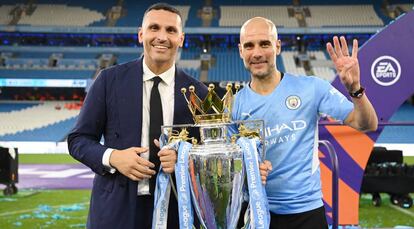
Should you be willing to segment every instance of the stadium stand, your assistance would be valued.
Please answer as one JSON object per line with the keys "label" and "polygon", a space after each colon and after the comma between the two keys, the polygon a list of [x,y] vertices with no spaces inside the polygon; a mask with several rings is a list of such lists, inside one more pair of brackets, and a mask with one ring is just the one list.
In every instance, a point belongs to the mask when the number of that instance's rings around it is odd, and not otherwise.
{"label": "stadium stand", "polygon": [[1,15],[0,24],[11,25],[51,26],[87,26],[91,25],[96,26],[101,26],[105,25],[107,11],[112,7],[113,2],[109,1],[94,1],[96,0],[88,1],[74,0],[68,1],[60,0],[54,1],[46,0],[39,0],[37,1],[2,1],[2,5],[0,9]]}
{"label": "stadium stand", "polygon": [[0,69],[0,78],[9,78],[32,79],[90,79],[94,77],[95,70],[68,70],[64,69],[42,70],[30,70],[32,69],[27,70],[23,68],[19,68],[11,70],[5,69]]}
{"label": "stadium stand", "polygon": [[334,71],[330,68],[324,67],[312,67],[314,75],[326,80],[330,82],[331,82],[335,79],[336,75]]}
{"label": "stadium stand", "polygon": [[3,136],[0,136],[0,141],[37,141],[58,142],[65,141],[66,137],[69,132],[73,127],[76,121],[76,117],[71,118],[51,124],[41,128],[36,128],[32,130],[26,130],[19,132],[15,134],[7,134]]}
{"label": "stadium stand", "polygon": [[130,61],[131,61],[140,57],[140,54],[138,53],[120,53],[116,55],[117,59],[116,63],[117,62],[119,64],[124,63]]}
{"label": "stadium stand", "polygon": [[335,79],[336,75],[331,62],[332,61],[328,60],[327,55],[325,52],[321,51],[307,51],[308,56],[309,54],[310,60],[310,64],[312,67],[313,75],[317,76],[330,82],[331,82]]}
{"label": "stadium stand", "polygon": [[136,59],[140,56],[139,49],[133,48],[119,48],[113,49],[78,47],[67,47],[63,48],[48,46],[49,47],[19,46],[17,47],[11,47],[12,49],[8,51],[0,52],[0,79],[4,78],[39,79],[90,79],[94,78],[99,70],[118,63],[122,63]]}
{"label": "stadium stand", "polygon": [[184,71],[191,76],[197,79],[201,78],[200,77],[200,69],[198,68],[184,68]]}
{"label": "stadium stand", "polygon": [[[244,67],[237,48],[238,38],[238,29],[244,21],[253,16],[263,16],[273,20],[282,32],[279,37],[282,41],[283,51],[276,61],[280,71],[301,75],[316,75],[331,82],[335,77],[335,72],[325,51],[324,43],[332,38],[332,34],[308,33],[308,29],[333,28],[340,32],[342,28],[358,27],[363,29],[378,28],[399,15],[412,9],[413,5],[411,1],[389,1],[385,4],[364,0],[336,1],[304,0],[298,1],[284,0],[275,2],[271,0],[255,1],[216,1],[208,3],[173,0],[168,2],[177,7],[182,13],[185,30],[195,27],[187,36],[183,49],[179,52],[177,64],[193,77],[210,82],[231,81],[247,81],[251,78]],[[140,25],[144,11],[153,1],[140,2],[129,0],[120,1],[38,0],[34,2],[5,0],[0,3],[0,25],[16,25],[15,30],[2,29],[0,39],[0,81],[6,79],[86,79],[91,80],[100,69],[116,64],[121,64],[140,57],[142,49],[137,40],[136,27]],[[59,128],[67,130],[66,125],[71,125],[76,115],[53,121],[47,121],[35,128],[29,126],[20,129],[18,133],[3,134],[1,139],[47,139],[51,140],[54,134],[48,130],[57,132],[55,141],[63,140],[66,133],[59,133]],[[70,100],[70,96],[41,96],[19,92],[13,98],[13,93],[7,95],[7,99],[34,100],[38,103],[26,105],[17,102],[15,108],[11,108],[4,98],[6,88],[3,92],[0,102],[0,111],[2,115],[11,111],[21,112],[45,105],[41,100]],[[372,31],[348,35],[347,40],[358,37],[361,45],[372,36]],[[67,112],[62,110],[45,110],[44,116],[54,116],[55,112]],[[208,54],[209,60],[203,62],[202,54]],[[206,30],[199,29],[203,26],[210,27]],[[65,93],[75,88],[65,88]],[[202,18],[206,14],[210,14],[210,18]],[[56,32],[56,24],[61,31]],[[37,31],[36,26],[43,26]],[[105,30],[94,30],[98,27]],[[413,107],[403,107],[409,110]]]}
{"label": "stadium stand", "polygon": [[306,72],[304,68],[299,66],[295,63],[295,56],[299,55],[298,54],[298,52],[294,51],[283,51],[282,50],[281,55],[283,59],[284,67],[286,71],[292,74],[299,75],[306,75]]}
{"label": "stadium stand", "polygon": [[212,49],[213,62],[211,67],[208,73],[208,80],[213,82],[228,81],[244,81],[249,80],[250,76],[245,69],[239,55],[238,49],[234,48],[232,49],[216,48]]}
{"label": "stadium stand", "polygon": [[[89,10],[82,7],[77,7],[64,5],[52,4],[54,5],[42,4],[38,4],[32,14],[30,15],[23,14],[18,22],[19,25],[46,26],[87,26],[95,22],[105,19],[105,16],[98,12]],[[53,18],[53,20],[50,19]]]}
{"label": "stadium stand", "polygon": [[30,102],[32,103],[0,103],[0,113],[10,112],[17,111],[25,109],[38,105],[38,103],[34,102]]}
{"label": "stadium stand", "polygon": [[[119,26],[139,27],[142,23],[142,16],[145,10],[148,6],[148,2],[130,1],[124,1],[121,7],[121,13],[120,17],[116,21],[114,25]],[[168,3],[173,5],[181,12],[183,25],[185,25],[187,20],[190,9],[189,1],[170,1]]]}
{"label": "stadium stand", "polygon": [[[17,141],[25,139],[27,140],[38,140],[43,138],[46,139],[56,134],[53,130],[50,134],[38,135],[34,133],[30,134],[28,131],[32,131],[50,126],[66,120],[75,118],[79,113],[79,107],[73,109],[64,105],[71,102],[60,102],[46,101],[33,106],[22,105],[27,106],[22,109],[21,105],[14,105],[18,108],[12,108],[12,110],[7,112],[0,112],[0,120],[2,120],[2,125],[0,125],[0,141],[11,141],[9,140]],[[10,104],[0,103],[0,107],[8,107],[13,106]],[[69,125],[73,124],[73,120],[69,124]],[[62,128],[56,128],[56,130],[60,130]],[[68,129],[64,129],[63,131],[68,131]],[[5,110],[5,108],[1,108],[1,110]],[[32,138],[36,136],[36,139]],[[57,140],[63,140],[61,138]],[[22,134],[23,132],[27,133]],[[19,134],[21,134],[19,138]]]}
{"label": "stadium stand", "polygon": [[384,25],[381,19],[377,15],[372,5],[352,5],[330,6],[323,5],[319,6],[314,5],[308,6],[311,16],[306,18],[307,26],[311,27],[332,26],[382,26]]}
{"label": "stadium stand", "polygon": [[10,23],[13,18],[14,17],[9,14],[9,12],[15,7],[11,5],[1,5],[0,8],[0,25],[2,24],[6,25]]}
{"label": "stadium stand", "polygon": [[221,16],[219,22],[219,26],[224,27],[232,26],[235,27],[239,27],[247,20],[251,18],[259,15],[267,18],[271,20],[275,23],[277,27],[297,27],[299,26],[296,18],[293,17],[293,15],[289,15],[288,10],[288,6],[272,6],[221,6],[220,8]]}
{"label": "stadium stand", "polygon": [[199,59],[200,57],[200,55],[203,51],[201,47],[197,47],[193,48],[183,48],[179,54],[180,57],[179,58],[180,60],[184,60]]}
{"label": "stadium stand", "polygon": [[57,59],[55,63],[54,61],[49,59],[31,58],[7,58],[4,62],[4,66],[0,66],[0,68],[11,69],[56,69],[56,68],[64,70],[66,69],[77,70],[95,70],[98,66],[98,60],[94,59],[83,59],[73,58]]}
{"label": "stadium stand", "polygon": [[[220,5],[204,6],[198,2],[184,1],[169,1],[169,3],[176,6],[182,13],[183,22],[185,26],[206,26],[202,19],[203,12],[212,12],[208,25],[224,27],[240,26],[242,22],[253,16],[264,16],[274,21],[278,27],[291,27],[346,26],[380,26],[389,21],[385,19],[381,20],[384,16],[380,9],[381,5],[374,5],[368,1],[329,1],[330,5],[326,6],[326,2],[320,2],[318,6],[318,1],[301,1],[299,5],[292,1],[280,1],[276,4],[271,1],[263,1],[259,3],[254,1],[241,1],[236,5],[230,1],[221,2]],[[135,27],[141,25],[143,13],[150,2],[120,1],[106,1],[102,2],[73,0],[75,1],[36,1],[36,4],[19,4],[1,5],[0,10],[0,24],[43,26],[102,26]],[[412,4],[388,4],[388,11],[398,11],[397,15],[412,9]],[[193,20],[188,20],[189,16]]]}

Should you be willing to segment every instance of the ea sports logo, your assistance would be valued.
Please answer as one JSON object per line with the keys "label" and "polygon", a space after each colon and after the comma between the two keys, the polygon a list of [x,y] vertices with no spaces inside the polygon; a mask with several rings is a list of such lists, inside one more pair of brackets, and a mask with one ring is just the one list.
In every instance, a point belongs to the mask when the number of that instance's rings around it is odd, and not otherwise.
{"label": "ea sports logo", "polygon": [[374,81],[380,85],[385,86],[389,86],[394,84],[399,80],[401,73],[401,67],[398,61],[394,58],[390,56],[381,56],[374,61],[371,67],[371,74]]}

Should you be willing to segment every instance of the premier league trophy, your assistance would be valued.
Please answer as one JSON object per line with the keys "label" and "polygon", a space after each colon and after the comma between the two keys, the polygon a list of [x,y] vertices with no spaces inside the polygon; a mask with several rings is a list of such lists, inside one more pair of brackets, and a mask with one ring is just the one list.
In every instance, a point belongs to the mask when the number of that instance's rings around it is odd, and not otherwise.
{"label": "premier league trophy", "polygon": [[[176,192],[179,206],[180,228],[192,228],[193,220],[193,213],[191,199],[199,219],[203,227],[209,229],[215,229],[236,228],[244,196],[249,196],[250,211],[246,228],[268,228],[269,218],[267,199],[260,177],[259,168],[260,157],[258,150],[263,150],[263,138],[260,138],[260,129],[263,129],[263,121],[231,121],[231,113],[233,98],[232,85],[228,84],[226,93],[221,100],[214,90],[214,85],[210,85],[207,97],[203,101],[196,95],[194,86],[189,88],[189,97],[186,96],[187,90],[183,87],[182,92],[187,100],[189,108],[194,118],[195,125],[185,125],[163,126],[161,140],[163,146],[177,149],[178,155],[175,171],[177,187]],[[169,180],[164,174],[160,174],[157,181],[157,193],[155,197],[155,206],[153,228],[164,228],[165,214],[168,205],[169,185]],[[199,128],[200,140],[193,137],[189,137],[190,128]],[[246,176],[248,188],[244,188]],[[236,89],[240,88],[236,84]]]}

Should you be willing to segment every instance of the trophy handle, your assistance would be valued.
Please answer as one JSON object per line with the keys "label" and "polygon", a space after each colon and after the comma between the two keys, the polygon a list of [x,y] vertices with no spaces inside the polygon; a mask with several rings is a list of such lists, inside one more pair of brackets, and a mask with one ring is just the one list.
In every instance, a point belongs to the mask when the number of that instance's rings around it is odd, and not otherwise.
{"label": "trophy handle", "polygon": [[260,141],[260,146],[258,149],[259,156],[261,161],[264,161],[266,157],[265,134],[266,133],[265,129],[264,120],[260,120],[259,119],[255,120],[245,120],[233,121],[238,127],[238,132],[237,136],[250,137],[258,137]]}

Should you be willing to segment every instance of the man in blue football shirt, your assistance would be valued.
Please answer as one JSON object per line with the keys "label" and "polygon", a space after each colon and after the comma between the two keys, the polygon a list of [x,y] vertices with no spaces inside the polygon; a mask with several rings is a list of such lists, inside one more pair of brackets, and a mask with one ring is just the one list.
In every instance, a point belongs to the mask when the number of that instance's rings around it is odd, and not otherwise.
{"label": "man in blue football shirt", "polygon": [[328,115],[356,129],[363,131],[375,131],[378,123],[376,114],[360,83],[360,71],[357,57],[358,49],[357,39],[353,41],[352,55],[349,55],[347,43],[344,37],[334,37],[333,44],[327,43],[327,49],[340,77],[342,84],[347,88],[352,98],[351,102],[328,82],[316,77],[308,76],[298,76],[278,71],[276,64],[276,56],[280,54],[281,48],[281,42],[277,37],[277,31],[275,25],[268,19],[257,17],[246,21],[241,29],[239,49],[241,57],[247,70],[251,73],[251,82],[236,95],[233,110],[233,120],[265,119],[266,151],[266,159],[271,161],[273,169],[269,171],[266,183],[266,188],[271,214],[271,228],[327,228],[327,224],[322,199],[318,153],[318,121],[321,114]]}

